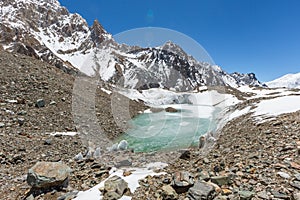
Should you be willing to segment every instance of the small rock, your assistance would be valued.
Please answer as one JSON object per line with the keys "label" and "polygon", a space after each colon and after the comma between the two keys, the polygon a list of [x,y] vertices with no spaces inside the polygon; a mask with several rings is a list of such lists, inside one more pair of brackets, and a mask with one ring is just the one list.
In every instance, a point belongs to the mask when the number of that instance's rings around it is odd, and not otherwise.
{"label": "small rock", "polygon": [[290,179],[291,178],[290,175],[284,172],[278,172],[277,174],[281,177],[286,179]]}
{"label": "small rock", "polygon": [[0,128],[2,128],[6,125],[4,123],[0,122]]}
{"label": "small rock", "polygon": [[79,191],[75,191],[67,193],[62,196],[58,197],[57,200],[70,200],[74,199],[77,195]]}
{"label": "small rock", "polygon": [[95,177],[100,177],[105,174],[109,174],[109,170],[103,169],[105,170],[102,170],[95,172]]}
{"label": "small rock", "polygon": [[21,111],[20,111],[16,114],[23,116],[27,114],[27,112],[23,110]]}
{"label": "small rock", "polygon": [[166,185],[162,187],[162,195],[163,199],[174,200],[178,199],[178,195],[174,189],[169,185]]}
{"label": "small rock", "polygon": [[241,200],[248,200],[252,199],[255,194],[254,192],[248,191],[239,191],[238,193]]}
{"label": "small rock", "polygon": [[185,160],[189,160],[191,157],[191,152],[188,150],[182,150],[182,152],[180,153],[182,153],[180,157],[178,158]]}
{"label": "small rock", "polygon": [[269,197],[266,191],[260,191],[262,192],[258,192],[257,195],[259,198],[264,199],[269,199]]}
{"label": "small rock", "polygon": [[99,146],[97,149],[96,147],[95,153],[94,151],[93,157],[97,159],[101,157],[101,150]]}
{"label": "small rock", "polygon": [[297,180],[300,181],[300,174],[298,173],[294,175]]}
{"label": "small rock", "polygon": [[290,197],[288,195],[280,193],[276,191],[273,191],[272,194],[273,194],[275,198],[284,199],[290,199]]}
{"label": "small rock", "polygon": [[178,110],[172,107],[169,107],[165,108],[166,113],[167,112],[174,113],[178,112]]}
{"label": "small rock", "polygon": [[194,185],[194,181],[192,175],[188,172],[182,171],[184,172],[177,172],[173,174],[173,178],[172,185],[176,192],[180,194],[181,193],[187,192],[189,188],[193,186]]}
{"label": "small rock", "polygon": [[27,183],[31,186],[35,188],[48,189],[46,188],[57,187],[66,187],[68,184],[68,180],[71,170],[68,166],[62,163],[56,162],[38,162],[30,169],[29,169],[27,177]]}
{"label": "small rock", "polygon": [[47,139],[44,141],[44,145],[51,145],[52,144],[52,140],[51,139]]}
{"label": "small rock", "polygon": [[224,195],[228,195],[232,194],[232,191],[228,189],[224,188],[223,190],[222,188],[222,194]]}
{"label": "small rock", "polygon": [[130,176],[132,173],[131,171],[124,171],[123,174],[124,177]]}
{"label": "small rock", "polygon": [[293,196],[295,200],[300,200],[300,193],[298,192],[299,193],[294,193]]}
{"label": "small rock", "polygon": [[188,192],[187,197],[192,200],[207,199],[213,199],[214,193],[214,187],[210,185],[205,182],[196,182],[194,186],[189,189]]}
{"label": "small rock", "polygon": [[128,142],[125,140],[124,140],[120,141],[120,143],[118,145],[117,149],[120,150],[126,150],[128,147]]}
{"label": "small rock", "polygon": [[199,139],[199,149],[202,149],[205,145],[205,136],[201,136]]}
{"label": "small rock", "polygon": [[123,180],[123,179],[118,176],[115,175],[107,180],[104,184],[104,189],[103,193],[104,195],[104,199],[111,200],[118,199],[122,197],[124,193],[128,190],[128,183]]}
{"label": "small rock", "polygon": [[29,194],[28,198],[27,196],[25,200],[34,200],[35,198],[32,193],[30,196]]}
{"label": "small rock", "polygon": [[115,167],[120,168],[121,167],[132,166],[132,162],[128,159],[123,159],[125,160],[120,160],[115,163]]}
{"label": "small rock", "polygon": [[291,182],[290,185],[295,188],[299,190],[300,190],[300,182],[298,181],[293,181],[295,182]]}
{"label": "small rock", "polygon": [[45,105],[45,101],[42,99],[38,99],[36,102],[35,106],[39,108],[46,106]]}
{"label": "small rock", "polygon": [[81,152],[75,156],[74,159],[74,160],[78,162],[83,160],[83,156]]}
{"label": "small rock", "polygon": [[203,160],[204,165],[205,164],[209,164],[210,163],[209,159],[205,157]]}
{"label": "small rock", "polygon": [[52,101],[48,104],[51,105],[56,105],[58,104],[54,101]]}
{"label": "small rock", "polygon": [[230,177],[228,176],[214,176],[216,177],[211,177],[211,181],[216,184],[220,186],[227,185],[231,184],[230,183]]}
{"label": "small rock", "polygon": [[210,176],[208,172],[206,171],[201,171],[199,174],[199,179],[201,180],[208,181],[210,178]]}
{"label": "small rock", "polygon": [[290,164],[292,168],[299,170],[300,170],[300,165],[298,163],[292,162]]}

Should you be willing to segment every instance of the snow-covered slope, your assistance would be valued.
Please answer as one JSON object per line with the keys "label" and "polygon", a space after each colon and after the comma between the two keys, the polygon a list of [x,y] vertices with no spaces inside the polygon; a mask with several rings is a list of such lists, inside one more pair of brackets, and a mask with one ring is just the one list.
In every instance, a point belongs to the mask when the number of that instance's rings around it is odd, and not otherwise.
{"label": "snow-covered slope", "polygon": [[157,88],[157,87],[182,91],[188,91],[204,85],[224,85],[234,87],[244,85],[263,86],[256,78],[254,74],[229,74],[224,71],[218,66],[213,66],[203,62],[195,60],[192,56],[187,55],[181,47],[171,42],[167,42],[163,45],[159,47],[148,48],[134,47],[116,43],[111,34],[107,33],[100,23],[96,20],[90,28],[84,18],[77,14],[72,14],[56,0],[0,0],[0,46],[6,50],[25,54],[47,62],[56,66],[68,72],[75,71],[76,68],[89,75],[99,74],[101,79],[110,83],[124,87],[139,89]]}
{"label": "snow-covered slope", "polygon": [[291,88],[300,88],[300,73],[295,73],[297,74],[290,74],[284,75],[284,76],[274,80],[266,83],[267,86],[271,88],[278,88],[282,87]]}

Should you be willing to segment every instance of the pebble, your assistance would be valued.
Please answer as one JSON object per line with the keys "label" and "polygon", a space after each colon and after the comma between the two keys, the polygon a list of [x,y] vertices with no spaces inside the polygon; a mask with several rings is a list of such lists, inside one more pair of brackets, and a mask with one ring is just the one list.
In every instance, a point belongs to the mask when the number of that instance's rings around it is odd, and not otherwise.
{"label": "pebble", "polygon": [[290,175],[284,172],[277,172],[277,174],[281,177],[286,179],[290,179],[291,178]]}
{"label": "pebble", "polygon": [[35,106],[38,108],[44,107],[45,105],[45,101],[42,99],[38,99],[36,102]]}

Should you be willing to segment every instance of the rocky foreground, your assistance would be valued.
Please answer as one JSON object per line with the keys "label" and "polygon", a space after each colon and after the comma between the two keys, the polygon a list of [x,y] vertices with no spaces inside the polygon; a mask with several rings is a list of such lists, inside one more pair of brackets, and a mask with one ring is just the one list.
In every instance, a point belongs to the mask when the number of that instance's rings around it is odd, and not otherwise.
{"label": "rocky foreground", "polygon": [[[56,68],[31,58],[17,54],[0,52],[0,81],[1,85],[0,108],[1,115],[0,126],[1,145],[0,154],[0,199],[10,200],[21,199],[33,200],[38,199],[71,199],[76,197],[78,191],[86,190],[94,186],[109,176],[109,171],[114,167],[118,168],[127,167],[139,167],[151,162],[158,161],[165,162],[169,164],[165,169],[161,170],[165,175],[150,177],[140,181],[140,187],[131,195],[125,182],[117,177],[112,177],[106,184],[106,188],[100,188],[105,195],[105,199],[116,199],[124,194],[131,196],[135,199],[253,199],[300,199],[300,112],[285,114],[264,123],[259,123],[252,118],[250,114],[235,119],[225,125],[216,143],[208,148],[194,148],[172,152],[146,153],[135,153],[130,150],[125,150],[120,146],[119,150],[112,152],[106,152],[102,149],[90,149],[86,148],[85,140],[80,135],[68,136],[59,134],[54,136],[47,133],[70,131],[77,132],[80,128],[73,121],[72,105],[73,85],[75,78],[62,72]],[[108,137],[113,138],[123,131],[116,123],[111,108],[111,95],[98,88],[96,99],[96,109],[97,117]],[[138,102],[130,102],[132,116],[146,108]],[[38,174],[46,176],[49,168],[58,180],[48,180],[36,178]],[[124,176],[129,176],[132,172],[124,169]],[[54,169],[60,169],[57,175]],[[57,164],[60,160],[64,164]]]}

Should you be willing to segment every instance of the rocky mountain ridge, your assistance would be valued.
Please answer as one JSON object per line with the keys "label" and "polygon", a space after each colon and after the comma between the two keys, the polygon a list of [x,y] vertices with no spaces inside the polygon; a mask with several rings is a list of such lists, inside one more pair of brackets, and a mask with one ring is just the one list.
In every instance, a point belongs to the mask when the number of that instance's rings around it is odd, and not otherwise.
{"label": "rocky mountain ridge", "polygon": [[[0,12],[0,18],[2,22],[0,26],[0,44],[6,51],[22,53],[31,56],[49,63],[69,73],[77,73],[79,68],[82,72],[92,75],[97,72],[103,80],[129,88],[142,89],[153,87],[170,88],[181,91],[186,91],[202,85],[226,85],[234,87],[241,85],[246,85],[263,86],[256,78],[255,76],[239,74],[232,75],[227,73],[217,66],[212,66],[206,63],[200,62],[185,53],[183,49],[169,41],[161,47],[149,48],[134,47],[116,43],[111,34],[108,33],[96,19],[90,28],[86,22],[79,14],[72,14],[56,0],[46,0],[12,1],[4,0],[0,2],[1,9]],[[243,77],[248,77],[246,82]]]}

